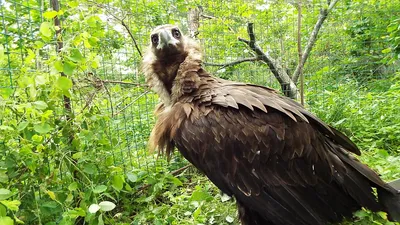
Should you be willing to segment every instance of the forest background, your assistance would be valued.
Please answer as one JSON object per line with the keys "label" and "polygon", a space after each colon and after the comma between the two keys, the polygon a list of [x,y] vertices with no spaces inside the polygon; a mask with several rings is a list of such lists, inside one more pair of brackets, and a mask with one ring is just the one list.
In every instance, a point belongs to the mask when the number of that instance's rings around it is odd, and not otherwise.
{"label": "forest background", "polygon": [[[152,112],[158,97],[148,89],[139,70],[143,52],[148,44],[151,28],[166,23],[177,24],[186,33],[197,39],[203,47],[206,69],[219,77],[272,87],[300,100],[303,92],[305,107],[331,125],[348,135],[362,150],[361,160],[373,168],[387,181],[400,177],[400,4],[397,0],[301,0],[240,0],[220,1],[150,0],[82,0],[78,1],[0,0],[0,224],[64,224],[238,224],[234,200],[222,193],[201,174],[191,167],[178,153],[169,161],[146,150],[147,139],[154,121]],[[355,214],[354,220],[342,224],[395,224],[386,220],[386,214],[361,210]]]}

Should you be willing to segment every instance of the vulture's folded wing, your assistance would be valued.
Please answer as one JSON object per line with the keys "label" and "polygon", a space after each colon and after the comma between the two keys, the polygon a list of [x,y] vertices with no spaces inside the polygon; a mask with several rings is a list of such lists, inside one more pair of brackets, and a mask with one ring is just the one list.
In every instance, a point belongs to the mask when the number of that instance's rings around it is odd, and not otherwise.
{"label": "vulture's folded wing", "polygon": [[190,97],[193,101],[175,105],[175,109],[178,113],[180,107],[187,117],[174,132],[173,140],[181,153],[198,168],[204,172],[219,188],[228,194],[234,194],[239,201],[251,206],[267,218],[275,218],[277,224],[324,224],[328,221],[340,221],[343,216],[349,216],[362,205],[375,211],[383,209],[377,201],[370,184],[371,182],[378,186],[385,186],[384,182],[372,171],[351,156],[350,152],[359,153],[358,148],[346,137],[339,132],[325,124],[302,107],[288,99],[280,97],[275,93],[261,87],[230,82],[226,84],[220,82],[206,92],[200,89]]}

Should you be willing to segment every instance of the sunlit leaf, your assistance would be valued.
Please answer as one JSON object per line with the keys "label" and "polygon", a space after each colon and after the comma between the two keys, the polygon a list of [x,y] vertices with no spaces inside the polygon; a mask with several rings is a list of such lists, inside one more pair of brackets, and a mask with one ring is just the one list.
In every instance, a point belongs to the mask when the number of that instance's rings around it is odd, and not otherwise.
{"label": "sunlit leaf", "polygon": [[47,19],[51,19],[58,15],[57,11],[48,11],[43,13],[43,17],[45,17]]}
{"label": "sunlit leaf", "polygon": [[71,53],[70,58],[75,62],[81,62],[85,59],[84,58],[80,51],[78,50],[80,49],[75,48],[71,50]]}
{"label": "sunlit leaf", "polygon": [[70,61],[65,61],[63,65],[63,71],[65,74],[70,76],[71,74],[72,76],[74,69],[75,71],[76,65],[76,64]]}
{"label": "sunlit leaf", "polygon": [[21,203],[19,200],[4,200],[0,201],[0,203],[7,207],[10,210],[14,211],[18,211],[19,207]]}
{"label": "sunlit leaf", "polygon": [[44,22],[40,25],[40,29],[39,29],[41,34],[45,37],[50,38],[52,36],[51,25],[49,22]]}
{"label": "sunlit leaf", "polygon": [[10,190],[2,188],[0,188],[0,200],[4,200],[10,197],[12,194]]}
{"label": "sunlit leaf", "polygon": [[193,201],[203,201],[210,200],[212,197],[209,193],[203,190],[197,190],[193,192],[191,197],[190,200]]}
{"label": "sunlit leaf", "polygon": [[34,126],[34,130],[39,133],[42,134],[44,134],[49,132],[53,129],[49,124],[45,123],[40,123],[42,124],[35,124]]}
{"label": "sunlit leaf", "polygon": [[46,102],[42,101],[35,101],[34,103],[33,101],[33,106],[37,109],[42,110],[46,109],[48,106]]}
{"label": "sunlit leaf", "polygon": [[88,209],[90,213],[94,213],[93,214],[97,212],[99,210],[100,210],[101,207],[97,204],[94,204],[90,205],[89,209]]}
{"label": "sunlit leaf", "polygon": [[0,125],[0,130],[9,131],[14,131],[14,128],[13,128],[9,126],[4,125]]}
{"label": "sunlit leaf", "polygon": [[124,182],[124,181],[123,177],[120,175],[115,175],[114,177],[113,175],[112,182],[112,187],[117,190],[119,191],[122,190]]}
{"label": "sunlit leaf", "polygon": [[78,6],[79,4],[79,2],[75,1],[67,1],[66,3],[69,7],[74,8]]}
{"label": "sunlit leaf", "polygon": [[69,90],[73,85],[72,81],[68,78],[64,76],[60,76],[58,79],[56,84],[59,89],[65,90]]}
{"label": "sunlit leaf", "polygon": [[199,206],[193,213],[193,215],[194,219],[198,219],[197,218],[200,214],[202,210],[201,211],[201,206]]}
{"label": "sunlit leaf", "polygon": [[64,70],[64,66],[62,62],[63,61],[55,61],[54,64],[54,66],[58,72],[63,72]]}
{"label": "sunlit leaf", "polygon": [[17,129],[19,131],[21,131],[25,129],[29,124],[29,122],[27,121],[22,121],[18,124]]}
{"label": "sunlit leaf", "polygon": [[109,201],[103,201],[99,203],[99,205],[102,211],[109,211],[113,210],[116,206],[115,204]]}
{"label": "sunlit leaf", "polygon": [[54,192],[49,190],[46,191],[46,192],[52,200],[56,200],[56,196]]}
{"label": "sunlit leaf", "polygon": [[3,225],[14,225],[14,220],[13,222],[12,218],[8,217],[0,217],[0,224]]}

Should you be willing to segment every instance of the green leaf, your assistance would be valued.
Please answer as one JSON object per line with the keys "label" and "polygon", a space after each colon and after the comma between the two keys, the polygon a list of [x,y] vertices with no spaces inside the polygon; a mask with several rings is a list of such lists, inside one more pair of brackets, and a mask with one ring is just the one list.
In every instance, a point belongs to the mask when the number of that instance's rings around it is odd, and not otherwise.
{"label": "green leaf", "polygon": [[195,218],[196,220],[198,216],[199,216],[201,212],[201,204],[193,213],[194,220]]}
{"label": "green leaf", "polygon": [[40,33],[45,37],[50,38],[52,35],[51,24],[48,22],[43,22],[40,26]]}
{"label": "green leaf", "polygon": [[97,174],[98,172],[96,165],[95,165],[91,163],[87,163],[89,164],[85,164],[83,170],[85,173],[93,175],[93,174]]}
{"label": "green leaf", "polygon": [[136,182],[138,178],[137,175],[129,172],[128,174],[127,172],[127,177],[129,181],[134,182]]}
{"label": "green leaf", "polygon": [[94,193],[101,193],[107,190],[107,186],[103,185],[98,185],[100,186],[96,186],[93,190]]}
{"label": "green leaf", "polygon": [[17,224],[25,224],[23,221],[18,218],[19,217],[14,216],[14,219]]}
{"label": "green leaf", "polygon": [[21,131],[25,129],[29,124],[29,122],[27,121],[22,121],[18,124],[17,129],[19,131]]}
{"label": "green leaf", "polygon": [[113,175],[112,182],[112,187],[118,191],[121,191],[123,187],[124,181],[123,177],[120,175],[115,175],[114,177]]}
{"label": "green leaf", "polygon": [[80,5],[79,4],[77,1],[68,1],[66,2],[69,7],[74,8]]}
{"label": "green leaf", "polygon": [[47,19],[51,19],[58,15],[57,11],[48,11],[43,13],[43,17],[45,17]]}
{"label": "green leaf", "polygon": [[12,194],[10,190],[2,188],[0,188],[0,200],[4,200],[10,197]]}
{"label": "green leaf", "polygon": [[36,135],[33,135],[31,139],[33,139],[31,140],[38,144],[41,143],[42,143],[43,139],[44,139],[43,136],[35,134]]}
{"label": "green leaf", "polygon": [[71,52],[70,59],[75,62],[80,62],[84,61],[85,58],[83,56],[79,50],[80,49],[75,48],[71,50]]}
{"label": "green leaf", "polygon": [[72,81],[68,78],[64,76],[60,76],[58,79],[56,84],[59,89],[66,91],[70,89],[73,85]]}
{"label": "green leaf", "polygon": [[64,66],[62,62],[62,61],[59,60],[59,61],[54,62],[54,66],[57,71],[59,72],[63,72],[64,70]]}
{"label": "green leaf", "polygon": [[67,75],[72,75],[74,70],[75,70],[76,66],[76,64],[72,62],[68,61],[65,61],[63,67],[63,72]]}
{"label": "green leaf", "polygon": [[6,171],[0,171],[0,183],[7,183],[8,181],[8,177],[6,173]]}
{"label": "green leaf", "polygon": [[34,126],[34,130],[39,133],[41,134],[45,134],[51,131],[52,129],[52,128],[49,124],[45,123],[40,123],[42,124],[35,124]]}
{"label": "green leaf", "polygon": [[0,217],[5,217],[7,215],[7,211],[5,207],[6,206],[4,206],[0,204]]}
{"label": "green leaf", "polygon": [[67,215],[72,218],[74,219],[80,216],[83,217],[85,217],[86,216],[86,212],[81,208],[75,208],[75,210],[68,210],[65,214],[64,212],[63,216]]}
{"label": "green leaf", "polygon": [[383,48],[382,53],[386,54],[391,52],[393,50],[390,48],[385,48],[387,49],[384,49]]}
{"label": "green leaf", "polygon": [[72,158],[77,160],[78,159],[82,158],[83,154],[83,152],[77,152],[73,154],[72,157]]}
{"label": "green leaf", "polygon": [[98,225],[104,225],[104,220],[103,222],[102,214],[100,214],[98,218]]}
{"label": "green leaf", "polygon": [[[0,87],[0,96],[1,96],[5,99],[7,99],[13,94],[14,90],[13,88],[6,88],[2,87],[1,89]],[[94,69],[93,65],[92,66]]]}
{"label": "green leaf", "polygon": [[92,37],[88,38],[88,43],[92,46],[97,46],[98,44],[99,39],[95,37]]}
{"label": "green leaf", "polygon": [[41,75],[39,75],[35,77],[35,82],[37,85],[41,85],[46,84],[47,80],[45,76]]}
{"label": "green leaf", "polygon": [[35,101],[34,103],[33,101],[33,106],[37,109],[42,110],[46,109],[48,106],[46,102],[42,101]]}
{"label": "green leaf", "polygon": [[183,184],[179,179],[173,176],[169,177],[169,178],[173,184],[175,184],[177,186],[182,186]]}
{"label": "green leaf", "polygon": [[76,182],[71,183],[68,187],[68,190],[73,191],[77,190],[78,188],[78,183]]}
{"label": "green leaf", "polygon": [[87,21],[88,25],[93,28],[97,27],[97,22],[101,20],[100,19],[98,16],[92,16],[88,18]]}
{"label": "green leaf", "polygon": [[197,190],[193,192],[191,197],[190,200],[193,201],[207,201],[213,198],[211,196],[208,192],[201,190]]}
{"label": "green leaf", "polygon": [[14,129],[12,127],[4,125],[0,125],[0,130],[9,131],[14,131]]}
{"label": "green leaf", "polygon": [[43,44],[46,44],[41,41],[38,40],[34,42],[35,44],[34,48],[35,47],[36,49],[40,49],[45,45]]}
{"label": "green leaf", "polygon": [[113,210],[116,206],[113,202],[107,201],[103,201],[99,203],[99,205],[102,211],[109,211]]}
{"label": "green leaf", "polygon": [[18,211],[19,205],[22,203],[18,200],[11,200],[13,201],[7,200],[4,200],[0,201],[0,203],[1,203],[5,206],[10,210],[14,211]]}
{"label": "green leaf", "polygon": [[12,218],[8,217],[0,217],[0,224],[3,225],[14,225],[14,220],[13,222]]}

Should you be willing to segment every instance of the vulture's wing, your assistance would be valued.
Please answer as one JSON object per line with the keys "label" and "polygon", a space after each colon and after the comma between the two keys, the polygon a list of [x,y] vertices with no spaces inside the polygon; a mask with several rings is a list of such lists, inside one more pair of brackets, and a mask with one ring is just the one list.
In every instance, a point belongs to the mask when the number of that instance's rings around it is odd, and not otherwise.
{"label": "vulture's wing", "polygon": [[201,170],[224,192],[235,195],[239,203],[249,206],[276,224],[326,224],[326,221],[340,221],[343,216],[351,216],[352,212],[363,206],[376,211],[382,209],[371,189],[371,185],[391,190],[374,172],[351,156],[350,152],[360,154],[358,148],[346,137],[336,130],[321,121],[295,102],[280,96],[269,89],[262,87],[218,80],[211,82],[209,78],[206,85],[200,85],[200,89],[185,98],[172,109],[181,115],[185,115],[187,119],[179,121],[180,125],[173,133],[173,140],[181,153],[192,163]]}

